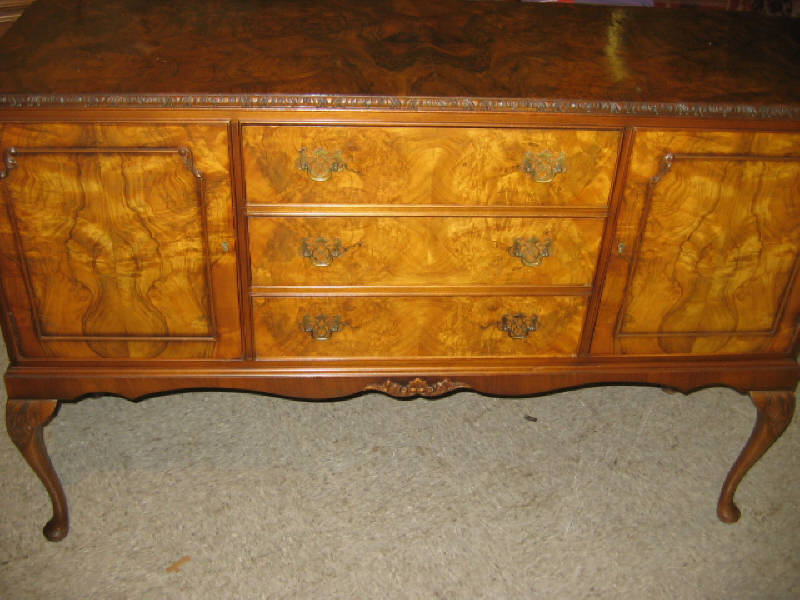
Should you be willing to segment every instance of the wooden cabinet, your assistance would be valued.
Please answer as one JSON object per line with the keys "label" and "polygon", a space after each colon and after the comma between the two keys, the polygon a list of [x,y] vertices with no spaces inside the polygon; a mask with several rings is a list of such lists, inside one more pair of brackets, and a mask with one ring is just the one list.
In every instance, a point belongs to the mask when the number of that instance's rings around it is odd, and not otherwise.
{"label": "wooden cabinet", "polygon": [[754,433],[724,483],[717,514],[728,523],[740,516],[732,500],[738,481],[792,420],[800,345],[800,108],[796,24],[747,16],[487,2],[315,2],[159,3],[39,0],[0,44],[0,321],[12,361],[5,378],[8,432],[52,495],[54,514],[44,533],[55,540],[67,534],[66,499],[42,441],[42,428],[60,402],[99,392],[133,398],[191,388],[239,389],[300,398],[337,398],[374,390],[402,397],[435,397],[461,388],[497,395],[528,395],[589,384],[630,382],[689,390],[719,384],[750,393],[758,414]]}

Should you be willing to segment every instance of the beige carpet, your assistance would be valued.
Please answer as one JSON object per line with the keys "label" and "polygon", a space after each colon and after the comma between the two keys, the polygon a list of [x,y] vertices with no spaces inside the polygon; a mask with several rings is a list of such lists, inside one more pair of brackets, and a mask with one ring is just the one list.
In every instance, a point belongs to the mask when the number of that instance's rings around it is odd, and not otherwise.
{"label": "beige carpet", "polygon": [[639,387],[601,387],[526,399],[493,399],[466,392],[435,401],[399,401],[372,394],[341,403],[303,403],[245,394],[207,392],[166,396],[136,404],[108,397],[64,405],[45,435],[71,504],[72,532],[62,543],[47,543],[39,532],[51,511],[44,490],[5,435],[0,443],[0,598],[9,599],[439,598],[780,599],[800,598],[800,429],[796,422],[746,478],[737,497],[744,516],[737,526],[717,522],[714,505],[721,482],[751,429],[755,411],[747,398],[728,390],[705,390],[687,397]]}

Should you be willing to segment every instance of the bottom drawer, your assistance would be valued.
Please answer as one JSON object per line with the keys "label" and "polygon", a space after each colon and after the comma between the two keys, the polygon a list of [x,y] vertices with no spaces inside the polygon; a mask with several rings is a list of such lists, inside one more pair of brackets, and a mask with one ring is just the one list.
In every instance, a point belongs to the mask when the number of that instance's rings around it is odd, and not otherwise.
{"label": "bottom drawer", "polygon": [[258,358],[326,357],[392,358],[408,357],[569,356],[577,352],[587,301],[585,297],[539,296],[495,296],[491,297],[333,297],[289,298],[253,297],[253,315],[255,326],[255,349]]}

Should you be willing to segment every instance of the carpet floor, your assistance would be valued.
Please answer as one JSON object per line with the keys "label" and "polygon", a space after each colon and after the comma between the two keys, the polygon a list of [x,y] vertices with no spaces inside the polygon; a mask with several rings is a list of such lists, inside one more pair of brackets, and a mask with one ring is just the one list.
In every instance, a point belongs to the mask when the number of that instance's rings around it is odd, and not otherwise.
{"label": "carpet floor", "polygon": [[108,397],[63,405],[44,435],[70,501],[72,530],[64,542],[48,543],[40,534],[51,507],[42,486],[5,435],[0,443],[0,599],[41,599],[409,598],[576,599],[797,599],[800,593],[800,427],[795,423],[746,477],[736,497],[743,514],[739,524],[725,526],[715,517],[715,503],[724,476],[750,433],[756,412],[747,397],[726,389],[708,389],[686,396],[633,386],[588,388],[527,399],[489,398],[462,392],[434,401],[400,401],[373,394],[338,403],[298,402],[250,394],[206,392],[164,396],[137,403]]}

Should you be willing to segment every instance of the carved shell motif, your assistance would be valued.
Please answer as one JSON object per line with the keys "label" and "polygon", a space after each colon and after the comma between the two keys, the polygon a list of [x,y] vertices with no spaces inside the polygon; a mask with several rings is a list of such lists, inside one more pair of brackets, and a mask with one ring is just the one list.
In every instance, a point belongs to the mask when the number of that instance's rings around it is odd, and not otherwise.
{"label": "carved shell motif", "polygon": [[420,378],[416,378],[404,384],[388,379],[381,383],[370,384],[364,387],[365,390],[382,392],[395,397],[406,398],[421,396],[429,398],[443,395],[457,389],[467,389],[471,387],[468,384],[460,382],[455,382],[446,378],[430,384],[425,380]]}

